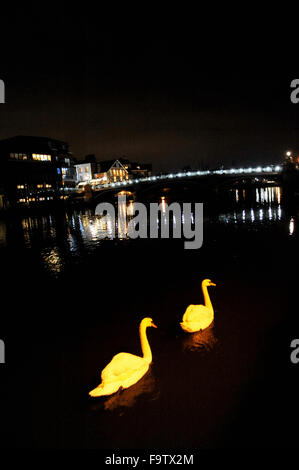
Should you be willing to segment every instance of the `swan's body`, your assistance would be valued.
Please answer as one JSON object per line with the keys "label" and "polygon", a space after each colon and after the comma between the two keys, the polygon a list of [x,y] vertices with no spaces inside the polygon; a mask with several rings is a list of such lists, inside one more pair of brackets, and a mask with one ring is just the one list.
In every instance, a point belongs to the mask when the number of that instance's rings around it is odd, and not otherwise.
{"label": "swan's body", "polygon": [[191,305],[187,308],[183,318],[181,325],[183,330],[191,333],[206,329],[213,322],[214,316],[213,311],[202,305]]}
{"label": "swan's body", "polygon": [[202,282],[202,289],[205,301],[205,305],[190,305],[186,310],[183,316],[182,322],[180,324],[183,330],[187,332],[191,333],[206,329],[209,325],[210,326],[214,319],[214,312],[213,307],[208,293],[207,286],[213,286],[217,285],[213,283],[208,278]]}
{"label": "swan's body", "polygon": [[110,363],[102,370],[101,377],[102,381],[101,384],[89,393],[90,396],[95,397],[106,395],[110,395],[116,392],[121,388],[127,388],[139,381],[145,374],[147,372],[152,361],[152,355],[146,334],[146,328],[151,326],[156,327],[151,318],[144,318],[141,322],[139,328],[142,352],[143,352],[143,358],[129,353],[120,353],[114,356]]}

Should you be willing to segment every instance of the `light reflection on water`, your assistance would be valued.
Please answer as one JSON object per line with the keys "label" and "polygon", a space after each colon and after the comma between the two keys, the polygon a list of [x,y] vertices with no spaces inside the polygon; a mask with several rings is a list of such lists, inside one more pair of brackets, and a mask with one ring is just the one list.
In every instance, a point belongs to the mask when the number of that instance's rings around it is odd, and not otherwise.
{"label": "light reflection on water", "polygon": [[0,222],[0,247],[5,247],[6,245],[6,225],[1,220]]}
{"label": "light reflection on water", "polygon": [[126,409],[134,407],[138,399],[147,400],[156,400],[159,396],[159,389],[155,378],[151,370],[144,376],[144,377],[135,384],[127,389],[121,389],[116,393],[107,397],[101,397],[95,400],[93,399],[91,403],[90,409],[94,412],[102,411],[102,409],[111,412],[117,412],[120,416],[124,414]]}
{"label": "light reflection on water", "polygon": [[113,239],[113,223],[112,219],[108,217],[102,218],[95,216],[91,214],[78,214],[77,219],[78,219],[79,229],[83,240],[88,243],[97,242],[98,240],[109,239]]}
{"label": "light reflection on water", "polygon": [[120,390],[117,394],[113,395],[105,400],[104,405],[104,409],[111,411],[118,410],[122,413],[125,408],[130,408],[134,406],[139,397],[143,399],[147,396],[151,400],[157,399],[159,395],[159,390],[158,390],[156,381],[151,371],[149,371],[141,380],[134,385],[129,388],[124,390]]}
{"label": "light reflection on water", "polygon": [[[269,186],[267,187],[261,187],[255,189],[255,202],[259,204],[269,204],[274,203],[281,204],[281,189],[279,186],[273,187],[275,186]],[[240,203],[247,200],[251,195],[252,189],[242,189],[244,190],[235,189],[235,202]]]}
{"label": "light reflection on water", "polygon": [[54,274],[59,274],[63,269],[64,263],[60,251],[58,247],[55,247],[51,249],[46,249],[41,251],[41,256],[43,260],[45,268],[49,271]]}
{"label": "light reflection on water", "polygon": [[294,234],[295,230],[295,221],[293,217],[292,217],[289,224],[289,234],[292,236]]}
{"label": "light reflection on water", "polygon": [[221,214],[218,217],[219,222],[225,223],[229,224],[234,223],[234,224],[241,223],[249,225],[253,223],[262,222],[280,221],[282,218],[282,210],[280,205],[276,207],[260,208],[251,208],[236,210],[232,212]]}
{"label": "light reflection on water", "polygon": [[[123,215],[127,212],[128,217],[124,219],[124,223],[117,227],[117,210],[116,214],[116,227],[113,219],[107,215],[103,217],[94,215],[93,211],[89,210],[62,214],[56,216],[50,214],[46,216],[30,216],[7,222],[0,220],[0,247],[22,245],[26,248],[34,248],[39,252],[43,264],[47,271],[56,276],[62,272],[69,258],[76,259],[92,252],[106,240],[111,240],[115,238],[115,231],[120,231],[118,241],[128,238],[128,223],[134,214],[135,204],[132,200],[121,203],[119,210]],[[261,229],[265,226],[282,221],[285,226],[285,230],[288,235],[293,237],[296,233],[296,217],[286,215],[281,205],[281,187],[262,187],[253,189],[236,189],[231,191],[233,198],[230,206],[226,212],[219,213],[210,219],[205,213],[204,206],[204,224],[212,221],[223,224],[240,225],[250,228]],[[157,221],[157,226],[165,221],[165,213],[166,203],[170,204],[166,197],[162,196],[159,201],[162,209],[162,219]],[[174,216],[173,221],[174,229],[180,221]],[[194,213],[191,211],[191,223],[194,224]],[[185,216],[182,212],[182,224],[186,223]]]}
{"label": "light reflection on water", "polygon": [[[281,188],[278,186],[264,187],[256,188],[252,198],[252,189],[234,189],[234,195],[235,209],[226,213],[222,213],[218,217],[219,222],[230,224],[231,223],[235,224],[240,223],[250,225],[250,224],[276,222],[282,220],[281,193]],[[251,207],[243,207],[247,206],[250,201]]]}
{"label": "light reflection on water", "polygon": [[205,352],[209,352],[215,348],[218,343],[218,340],[215,334],[214,327],[214,322],[209,327],[202,331],[196,332],[192,334],[185,335],[182,342],[183,349],[185,352],[189,351],[193,352],[196,351]]}

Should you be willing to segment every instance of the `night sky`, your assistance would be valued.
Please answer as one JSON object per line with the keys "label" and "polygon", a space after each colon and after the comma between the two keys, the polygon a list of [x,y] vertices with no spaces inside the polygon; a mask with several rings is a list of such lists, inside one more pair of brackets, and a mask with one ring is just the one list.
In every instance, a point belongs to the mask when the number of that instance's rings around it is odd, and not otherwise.
{"label": "night sky", "polygon": [[36,11],[33,6],[18,7],[13,17],[2,15],[2,25],[6,24],[5,45],[1,58],[0,76],[6,83],[6,104],[0,106],[0,139],[20,134],[48,136],[69,142],[74,157],[80,160],[87,154],[94,153],[99,160],[123,156],[143,162],[152,162],[154,171],[171,169],[212,167],[222,164],[226,167],[279,162],[287,148],[298,152],[299,106],[290,102],[290,83],[297,75],[278,76],[251,64],[249,73],[239,66],[239,62],[229,60],[218,49],[217,56],[208,50],[197,30],[184,23],[184,27],[176,27],[158,36],[154,23],[145,29],[141,21],[134,30],[126,21],[117,23],[102,15],[87,14],[80,9],[68,11],[62,2],[59,12],[53,10]]}

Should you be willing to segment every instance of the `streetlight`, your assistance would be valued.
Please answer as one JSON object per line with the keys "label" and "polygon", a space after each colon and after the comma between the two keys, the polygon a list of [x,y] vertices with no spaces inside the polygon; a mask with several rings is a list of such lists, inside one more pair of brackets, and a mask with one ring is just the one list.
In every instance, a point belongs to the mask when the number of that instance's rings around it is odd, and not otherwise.
{"label": "streetlight", "polygon": [[292,153],[291,151],[287,151],[286,154],[288,157],[291,157]]}

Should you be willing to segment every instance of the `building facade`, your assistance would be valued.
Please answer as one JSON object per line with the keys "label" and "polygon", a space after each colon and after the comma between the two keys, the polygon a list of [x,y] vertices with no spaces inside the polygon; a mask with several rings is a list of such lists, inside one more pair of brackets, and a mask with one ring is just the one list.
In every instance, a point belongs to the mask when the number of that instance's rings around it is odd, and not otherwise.
{"label": "building facade", "polygon": [[127,168],[118,160],[112,160],[110,161],[104,161],[99,163],[99,172],[97,178],[101,178],[104,182],[108,183],[126,181],[129,179],[129,173]]}
{"label": "building facade", "polygon": [[83,163],[79,164],[75,164],[76,174],[76,182],[79,183],[88,182],[93,179],[93,176],[92,167],[91,163]]}
{"label": "building facade", "polygon": [[13,206],[17,204],[24,204],[40,202],[52,200],[59,197],[59,192],[63,187],[74,186],[76,181],[75,173],[72,156],[67,143],[46,137],[18,136],[6,139],[0,141],[0,188],[2,188],[3,206]]}
{"label": "building facade", "polygon": [[100,179],[104,182],[109,183],[125,181],[131,179],[144,177],[145,178],[151,176],[152,172],[152,164],[147,164],[132,162],[127,159],[119,158],[120,159],[99,162],[99,173],[95,176]]}
{"label": "building facade", "polygon": [[83,186],[86,184],[96,185],[109,183],[126,181],[132,179],[144,177],[146,178],[152,175],[152,165],[134,162],[131,162],[127,159],[121,158],[114,160],[109,160],[97,162],[94,155],[89,155],[80,163],[75,164],[76,172],[76,181],[79,186]]}
{"label": "building facade", "polygon": [[84,160],[80,163],[75,164],[76,174],[76,183],[80,185],[84,186],[84,183],[91,183],[91,181],[95,179],[97,174],[99,170],[99,163],[97,162],[94,154],[91,154],[86,156]]}

